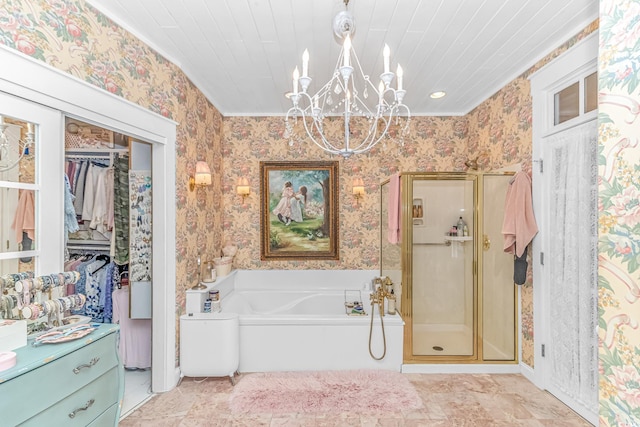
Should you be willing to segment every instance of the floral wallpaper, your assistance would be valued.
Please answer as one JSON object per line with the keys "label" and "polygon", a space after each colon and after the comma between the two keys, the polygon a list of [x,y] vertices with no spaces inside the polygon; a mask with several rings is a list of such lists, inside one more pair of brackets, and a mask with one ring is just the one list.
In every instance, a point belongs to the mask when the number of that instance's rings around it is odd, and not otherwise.
{"label": "floral wallpaper", "polygon": [[[220,185],[222,116],[179,68],[114,23],[82,0],[3,0],[0,10],[0,43],[46,63],[112,93],[123,97],[148,109],[178,122],[176,148],[177,163],[176,178],[176,235],[177,239],[176,250],[176,316],[182,314],[185,302],[185,290],[197,282],[196,260],[199,254],[206,259],[220,252],[222,231],[222,214],[219,203],[221,191]],[[213,186],[188,192],[188,176],[193,174],[197,160],[206,160],[213,173]]]}
{"label": "floral wallpaper", "polygon": [[600,4],[601,22],[599,60],[599,287],[600,426],[639,426],[640,424],[640,195],[640,0],[602,0]]}
{"label": "floral wallpaper", "polygon": [[[478,163],[482,170],[494,170],[518,164],[522,170],[531,174],[532,157],[532,105],[529,76],[593,32],[598,29],[598,21],[594,21],[579,33],[560,46],[476,108],[467,116],[469,121],[469,152],[478,153]],[[527,276],[525,284],[521,286],[521,298],[522,334],[520,338],[522,349],[521,362],[534,368],[533,291],[533,281],[531,255],[529,250]]]}
{"label": "floral wallpaper", "polygon": [[[412,134],[403,143],[394,137],[381,144],[367,154],[354,156],[348,159],[328,155],[308,141],[296,141],[291,147],[284,137],[285,125],[283,117],[225,117],[224,122],[222,193],[225,212],[223,223],[224,239],[233,241],[239,248],[234,261],[236,268],[257,269],[379,269],[380,261],[380,195],[379,186],[382,181],[398,171],[465,171],[464,161],[468,159],[466,142],[468,130],[466,117],[419,117],[411,119]],[[339,160],[339,193],[340,261],[260,261],[260,177],[259,162],[267,160]],[[235,195],[235,186],[239,177],[247,177],[251,185],[251,195],[242,204],[240,196]],[[354,178],[363,178],[366,194],[358,205],[352,195],[352,185]],[[336,121],[327,126],[328,132],[340,137],[342,122]],[[361,132],[363,128],[356,123],[352,129],[355,136]],[[300,129],[296,129],[298,135],[302,135]]]}

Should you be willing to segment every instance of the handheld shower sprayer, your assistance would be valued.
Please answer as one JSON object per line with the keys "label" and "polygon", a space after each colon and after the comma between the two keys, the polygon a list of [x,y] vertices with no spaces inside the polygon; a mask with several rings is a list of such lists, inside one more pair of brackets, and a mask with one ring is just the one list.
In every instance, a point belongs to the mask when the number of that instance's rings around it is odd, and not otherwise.
{"label": "handheld shower sprayer", "polygon": [[[370,296],[371,308],[371,317],[369,339],[369,353],[374,360],[382,360],[386,354],[386,336],[384,326],[384,304],[385,298],[390,299],[395,297],[392,292],[393,283],[389,277],[377,277],[373,279],[373,291]],[[375,311],[374,304],[378,305],[380,319],[382,331],[383,343],[383,352],[381,356],[377,357],[373,354],[372,347],[373,319]]]}

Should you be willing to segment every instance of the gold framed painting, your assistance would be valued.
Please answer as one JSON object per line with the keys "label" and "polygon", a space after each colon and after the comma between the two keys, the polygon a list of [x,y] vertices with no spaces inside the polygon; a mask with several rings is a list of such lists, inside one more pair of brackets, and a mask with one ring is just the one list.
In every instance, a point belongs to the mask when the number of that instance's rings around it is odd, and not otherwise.
{"label": "gold framed painting", "polygon": [[290,162],[266,161],[260,163],[261,189],[261,260],[297,260],[312,259],[339,260],[338,242],[339,238],[338,221],[338,161],[298,161]]}

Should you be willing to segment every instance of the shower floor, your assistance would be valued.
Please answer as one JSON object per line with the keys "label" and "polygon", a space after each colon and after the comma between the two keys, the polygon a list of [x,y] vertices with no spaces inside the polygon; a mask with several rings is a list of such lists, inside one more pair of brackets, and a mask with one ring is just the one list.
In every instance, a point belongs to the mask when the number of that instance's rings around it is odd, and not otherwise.
{"label": "shower floor", "polygon": [[473,337],[471,328],[464,325],[446,324],[413,324],[413,354],[417,356],[419,355],[430,356],[445,356],[462,355],[467,356],[473,354]]}

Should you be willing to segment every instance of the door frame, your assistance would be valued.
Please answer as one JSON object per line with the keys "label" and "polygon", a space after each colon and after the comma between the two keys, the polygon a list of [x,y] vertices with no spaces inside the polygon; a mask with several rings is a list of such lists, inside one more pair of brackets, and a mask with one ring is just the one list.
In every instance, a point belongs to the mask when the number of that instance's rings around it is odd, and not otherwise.
{"label": "door frame", "polygon": [[[543,355],[544,344],[550,342],[550,326],[547,321],[549,314],[548,286],[550,273],[541,262],[543,252],[549,253],[548,242],[545,238],[545,230],[548,230],[548,219],[544,214],[549,207],[544,190],[548,185],[549,176],[544,174],[544,140],[549,136],[597,119],[597,110],[584,114],[580,105],[581,115],[558,125],[553,124],[554,102],[554,94],[587,72],[597,71],[598,42],[599,42],[597,30],[575,45],[569,50],[530,76],[533,113],[532,146],[533,207],[538,227],[540,231],[533,240],[532,247],[533,273],[534,283],[533,290],[534,320],[534,367],[522,365],[522,373],[537,386],[542,389],[549,389],[549,368],[547,360]],[[598,408],[585,408],[576,403],[573,409],[596,426],[598,421]]]}
{"label": "door frame", "polygon": [[[90,84],[45,63],[26,56],[13,49],[0,45],[0,91],[52,108],[94,124],[121,132],[152,144],[152,167],[154,194],[152,206],[154,216],[152,241],[154,289],[152,300],[152,392],[161,392],[170,390],[178,383],[180,369],[176,367],[176,344],[175,247],[176,237],[175,168],[176,122]],[[62,134],[63,124],[61,119],[56,158],[56,163],[63,164],[64,150]],[[56,267],[62,272],[63,264]],[[60,212],[62,212],[62,199],[60,199]],[[63,231],[62,226],[59,231],[61,238]],[[64,171],[60,167],[60,177]]]}

